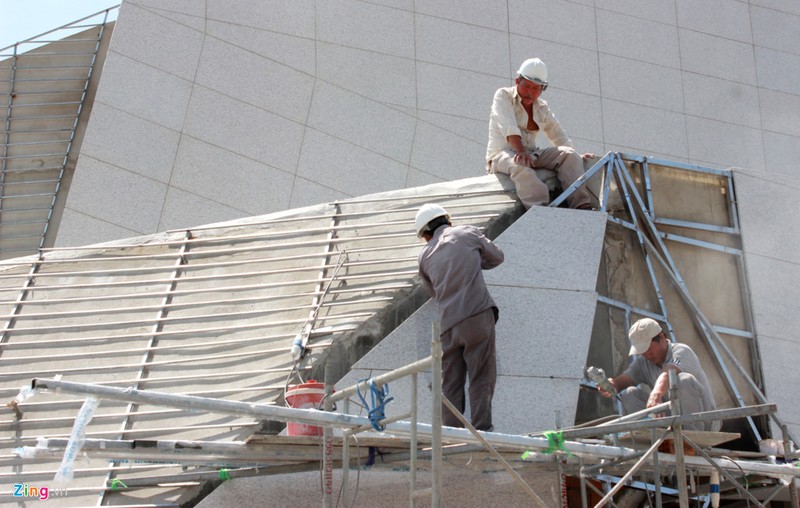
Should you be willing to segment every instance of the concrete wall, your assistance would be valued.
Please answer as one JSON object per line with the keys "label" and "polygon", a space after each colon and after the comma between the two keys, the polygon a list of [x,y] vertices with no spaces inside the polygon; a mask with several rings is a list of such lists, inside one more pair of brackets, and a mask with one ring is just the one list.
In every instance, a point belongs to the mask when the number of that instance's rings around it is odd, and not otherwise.
{"label": "concrete wall", "polygon": [[800,175],[794,164],[800,153],[800,5],[789,0],[526,0],[449,1],[439,0],[339,0],[282,2],[274,0],[124,1],[56,243],[71,246],[281,210],[334,199],[482,174],[489,106],[494,89],[511,83],[514,71],[523,59],[537,54],[549,64],[551,86],[544,95],[581,151],[623,150],[715,167],[741,166],[759,175]]}

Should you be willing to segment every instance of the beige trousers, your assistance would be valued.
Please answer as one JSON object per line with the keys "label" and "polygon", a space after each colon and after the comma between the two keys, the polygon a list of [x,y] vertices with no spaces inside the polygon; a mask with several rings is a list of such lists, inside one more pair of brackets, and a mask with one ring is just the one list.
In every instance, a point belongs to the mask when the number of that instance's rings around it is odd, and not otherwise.
{"label": "beige trousers", "polygon": [[[566,146],[560,146],[530,151],[535,160],[533,168],[516,164],[514,160],[516,153],[512,150],[505,150],[496,155],[491,161],[490,172],[507,174],[515,184],[518,196],[526,209],[536,205],[546,205],[550,202],[548,186],[537,177],[535,169],[548,169],[556,171],[563,190],[567,188],[584,173],[583,158],[573,149]],[[591,198],[585,186],[574,191],[567,201],[570,208],[578,208],[587,205],[591,205]]]}

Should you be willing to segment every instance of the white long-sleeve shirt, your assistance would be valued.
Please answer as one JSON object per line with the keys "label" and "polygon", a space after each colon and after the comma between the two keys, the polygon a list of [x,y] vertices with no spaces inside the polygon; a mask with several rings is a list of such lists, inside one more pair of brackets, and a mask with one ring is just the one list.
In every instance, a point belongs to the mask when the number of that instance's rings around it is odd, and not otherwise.
{"label": "white long-sleeve shirt", "polygon": [[546,102],[540,98],[536,100],[532,108],[534,120],[540,130],[527,131],[528,115],[524,108],[516,86],[499,88],[495,93],[492,105],[489,124],[489,137],[486,155],[487,168],[489,163],[500,151],[511,148],[507,140],[508,136],[515,135],[521,136],[523,145],[528,151],[536,150],[536,138],[541,130],[554,146],[566,146],[574,148],[572,142],[560,125]]}

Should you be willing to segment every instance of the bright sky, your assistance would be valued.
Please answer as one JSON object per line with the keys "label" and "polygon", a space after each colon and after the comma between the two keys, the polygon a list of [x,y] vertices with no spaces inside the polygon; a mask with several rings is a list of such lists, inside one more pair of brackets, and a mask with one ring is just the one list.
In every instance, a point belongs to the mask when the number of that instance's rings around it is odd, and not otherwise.
{"label": "bright sky", "polygon": [[[72,22],[105,9],[119,4],[121,0],[0,0],[0,48],[4,48],[10,45]],[[111,19],[115,19],[117,10],[115,10]],[[103,18],[97,18],[93,21],[99,22]]]}

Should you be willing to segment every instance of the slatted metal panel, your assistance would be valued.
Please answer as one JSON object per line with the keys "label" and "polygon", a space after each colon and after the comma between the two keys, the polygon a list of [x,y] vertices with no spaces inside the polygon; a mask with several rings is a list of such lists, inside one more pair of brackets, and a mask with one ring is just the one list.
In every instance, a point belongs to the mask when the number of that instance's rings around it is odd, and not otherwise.
{"label": "slatted metal panel", "polygon": [[35,253],[45,245],[58,195],[61,190],[69,160],[77,155],[76,132],[87,110],[86,100],[92,77],[95,73],[101,44],[109,25],[109,15],[117,8],[112,8],[0,50],[0,110],[4,112],[2,144],[0,148],[0,260]]}

